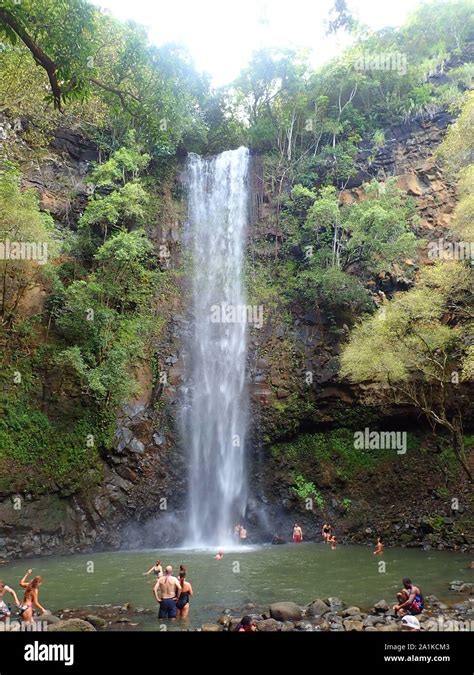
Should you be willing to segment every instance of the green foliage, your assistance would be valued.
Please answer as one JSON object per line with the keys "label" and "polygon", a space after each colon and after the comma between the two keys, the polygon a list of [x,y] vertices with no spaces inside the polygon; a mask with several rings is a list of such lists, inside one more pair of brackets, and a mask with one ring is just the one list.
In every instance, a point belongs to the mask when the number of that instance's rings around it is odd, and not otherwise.
{"label": "green foliage", "polygon": [[[393,451],[387,450],[362,450],[354,448],[354,431],[346,428],[341,428],[332,431],[301,434],[294,441],[282,443],[272,446],[272,453],[277,456],[284,456],[306,480],[313,472],[317,472],[320,466],[326,463],[336,467],[337,475],[344,480],[355,475],[360,471],[374,467],[379,463],[393,457]],[[409,434],[408,443],[410,450],[415,450],[420,443],[417,438]]]}
{"label": "green foliage", "polygon": [[[53,422],[43,413],[31,407],[26,398],[11,394],[2,398],[0,409],[0,464],[3,476],[0,485],[1,491],[18,490],[41,491],[52,482],[61,487],[73,491],[101,480],[102,472],[99,449],[110,445],[113,419],[107,422],[96,413],[85,411],[65,424],[63,419]],[[86,441],[92,435],[95,443],[92,447]]]}
{"label": "green foliage", "polygon": [[20,190],[20,175],[14,167],[7,164],[0,172],[0,242],[5,245],[12,244],[28,244],[27,257],[17,256],[12,249],[10,255],[16,255],[14,259],[2,256],[0,260],[0,313],[3,324],[10,325],[17,319],[18,307],[28,288],[41,278],[47,262],[55,257],[58,248],[53,236],[53,222],[49,214],[40,211],[37,196],[34,190]]}
{"label": "green foliage", "polygon": [[323,187],[316,193],[300,185],[293,187],[290,199],[283,203],[283,213],[307,214],[303,228],[296,230],[290,238],[286,249],[297,246],[305,255],[296,267],[294,278],[287,288],[290,297],[303,298],[309,307],[317,305],[334,324],[341,321],[350,323],[352,317],[373,311],[374,304],[362,282],[363,277],[393,271],[395,266],[404,268],[409,277],[411,268],[405,263],[416,253],[417,241],[411,229],[417,222],[414,202],[398,189],[392,179],[385,184],[374,182],[364,186],[364,195],[359,202],[341,205],[338,194],[333,186]]}
{"label": "green foliage", "polygon": [[26,43],[25,34],[34,42],[37,49],[36,59],[46,70],[49,60],[56,67],[50,76],[50,81],[54,78],[61,86],[61,90],[56,91],[52,85],[49,97],[58,106],[61,102],[76,98],[82,99],[88,94],[90,73],[94,52],[94,6],[83,0],[5,0],[1,4],[0,19],[0,37],[6,38],[13,46],[17,46],[21,40]]}
{"label": "green foliage", "polygon": [[457,310],[460,319],[470,302],[473,285],[472,272],[461,263],[446,263],[440,262],[430,267],[423,269],[416,288],[405,293],[397,294],[394,300],[387,305],[382,306],[376,314],[359,324],[354,330],[350,340],[343,350],[341,358],[341,374],[356,380],[375,380],[394,383],[408,380],[414,375],[428,383],[436,380],[450,383],[454,362],[462,372],[467,346],[464,337],[469,330],[469,325],[461,323],[449,326],[444,322],[445,312]]}
{"label": "green foliage", "polygon": [[156,289],[158,275],[153,269],[152,246],[142,230],[132,232],[120,232],[100,247],[95,257],[98,264],[96,271],[86,280],[74,281],[63,293],[63,307],[56,320],[57,331],[68,346],[56,357],[57,365],[76,374],[88,394],[98,400],[114,406],[126,399],[134,391],[134,382],[129,371],[129,364],[143,355],[147,337],[153,330],[153,320],[149,305]]}
{"label": "green foliage", "polygon": [[294,478],[295,486],[293,489],[296,495],[301,499],[305,499],[316,493],[316,489],[315,485],[311,482],[306,482],[301,474],[297,474],[292,478]]}
{"label": "green foliage", "polygon": [[352,507],[352,500],[349,498],[344,498],[341,503],[343,509],[346,515],[347,514],[350,512],[350,511]]}
{"label": "green foliage", "polygon": [[445,161],[446,165],[450,172],[456,174],[462,169],[474,163],[474,142],[473,138],[474,120],[474,92],[469,92],[466,96],[464,105],[461,113],[454,124],[449,129],[443,143],[439,146],[438,153]]}
{"label": "green foliage", "polygon": [[143,223],[148,196],[139,177],[140,173],[146,168],[150,160],[150,156],[143,153],[140,147],[135,140],[135,134],[132,130],[127,136],[126,141],[127,145],[118,149],[105,163],[96,167],[89,176],[88,182],[99,188],[108,188],[107,195],[94,193],[90,198],[87,206],[80,220],[80,226],[83,230],[98,225],[103,230],[105,239],[109,227],[130,227],[134,225]]}

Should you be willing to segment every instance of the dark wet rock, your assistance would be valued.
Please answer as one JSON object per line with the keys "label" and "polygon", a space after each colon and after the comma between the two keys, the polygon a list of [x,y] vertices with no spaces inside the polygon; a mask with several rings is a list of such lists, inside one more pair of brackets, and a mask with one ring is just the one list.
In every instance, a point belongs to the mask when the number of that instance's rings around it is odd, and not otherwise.
{"label": "dark wet rock", "polygon": [[353,606],[355,607],[350,607],[342,611],[342,616],[345,617],[350,617],[354,615],[359,615],[361,614],[361,610],[357,607]]}
{"label": "dark wet rock", "polygon": [[474,584],[456,580],[451,582],[449,588],[454,591],[458,592],[474,594]]}
{"label": "dark wet rock", "polygon": [[281,630],[283,624],[275,619],[270,618],[257,622],[256,626],[259,632],[276,632]]}
{"label": "dark wet rock", "polygon": [[374,608],[375,612],[385,612],[389,611],[390,608],[388,604],[385,600],[381,600],[374,605]]}
{"label": "dark wet rock", "polygon": [[335,597],[329,597],[325,602],[329,605],[330,609],[338,611],[339,610],[343,609],[344,605],[343,601],[339,598]]}
{"label": "dark wet rock", "polygon": [[85,620],[91,624],[98,630],[104,629],[108,627],[108,622],[104,619],[95,615],[87,615],[85,619]]}
{"label": "dark wet rock", "polygon": [[330,607],[321,599],[317,599],[308,605],[306,611],[306,615],[312,617],[317,617],[322,616],[330,611]]}
{"label": "dark wet rock", "polygon": [[364,626],[367,627],[372,627],[378,624],[382,624],[386,621],[384,615],[380,615],[376,616],[372,615],[368,615],[363,621]]}
{"label": "dark wet rock", "polygon": [[302,617],[302,611],[299,606],[292,602],[278,602],[271,605],[269,609],[271,618],[284,622],[287,621],[299,621]]}

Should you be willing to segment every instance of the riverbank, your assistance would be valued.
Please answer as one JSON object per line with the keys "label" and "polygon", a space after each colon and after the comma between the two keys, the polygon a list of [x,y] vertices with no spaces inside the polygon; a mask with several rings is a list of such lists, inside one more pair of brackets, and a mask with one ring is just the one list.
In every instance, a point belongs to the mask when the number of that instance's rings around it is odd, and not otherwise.
{"label": "riverbank", "polygon": [[[80,632],[111,631],[150,630],[149,621],[153,620],[155,630],[162,632],[167,630],[180,631],[223,632],[235,631],[243,616],[247,615],[254,621],[258,632],[397,632],[401,630],[401,619],[395,615],[391,603],[383,599],[368,608],[362,608],[345,603],[342,599],[335,596],[323,599],[318,598],[305,605],[299,605],[291,601],[273,603],[265,609],[250,603],[238,608],[228,609],[212,623],[205,623],[192,628],[185,622],[157,621],[157,610],[140,607],[135,608],[128,603],[124,606],[94,605],[75,609],[65,608],[52,615],[38,618],[37,629],[48,632]],[[433,595],[425,597],[425,610],[418,617],[422,631],[435,632],[457,632],[474,631],[474,584],[455,580],[449,586],[460,595],[457,601],[448,605]],[[5,630],[14,632],[22,630],[20,624],[13,621]],[[145,616],[148,622],[145,627],[144,620]]]}

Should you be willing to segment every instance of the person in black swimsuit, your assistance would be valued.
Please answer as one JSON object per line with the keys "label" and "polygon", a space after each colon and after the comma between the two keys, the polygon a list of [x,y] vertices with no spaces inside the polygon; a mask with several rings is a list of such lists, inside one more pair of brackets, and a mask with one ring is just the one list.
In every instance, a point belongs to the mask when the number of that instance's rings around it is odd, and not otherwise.
{"label": "person in black swimsuit", "polygon": [[148,575],[152,573],[157,577],[161,577],[163,574],[163,572],[160,559],[159,561],[158,559],[155,563],[147,572],[143,573],[144,575]]}
{"label": "person in black swimsuit", "polygon": [[176,605],[177,613],[177,618],[187,619],[189,614],[190,598],[193,594],[192,586],[190,582],[186,581],[186,572],[182,571],[179,575],[179,581],[181,588]]}
{"label": "person in black swimsuit", "polygon": [[328,543],[331,536],[332,528],[330,524],[326,523],[324,523],[322,529],[322,535],[325,542]]}

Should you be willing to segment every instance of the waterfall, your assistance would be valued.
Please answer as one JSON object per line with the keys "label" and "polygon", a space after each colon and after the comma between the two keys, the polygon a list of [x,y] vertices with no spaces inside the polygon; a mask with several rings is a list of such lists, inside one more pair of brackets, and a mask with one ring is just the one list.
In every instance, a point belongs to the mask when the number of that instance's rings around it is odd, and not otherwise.
{"label": "waterfall", "polygon": [[188,345],[188,401],[183,413],[184,448],[189,452],[189,521],[188,544],[194,547],[228,545],[232,540],[232,530],[244,513],[246,501],[245,450],[247,416],[247,400],[245,382],[246,344],[246,323],[241,315],[246,302],[243,280],[243,257],[248,211],[248,177],[249,155],[247,148],[241,148],[206,159],[194,154],[189,156],[186,172],[188,203],[187,241],[192,255],[192,305],[193,323]]}

